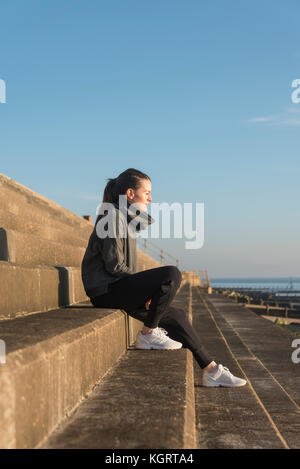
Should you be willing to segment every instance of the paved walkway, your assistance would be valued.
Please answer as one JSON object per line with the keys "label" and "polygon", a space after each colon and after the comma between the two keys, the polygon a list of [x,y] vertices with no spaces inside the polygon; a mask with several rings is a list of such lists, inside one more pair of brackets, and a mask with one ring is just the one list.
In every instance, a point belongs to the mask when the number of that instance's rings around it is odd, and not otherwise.
{"label": "paved walkway", "polygon": [[247,378],[247,385],[240,388],[206,388],[201,386],[202,371],[189,351],[146,351],[130,349],[68,418],[60,426],[44,444],[43,448],[155,448],[244,449],[290,449],[300,448],[300,365],[292,362],[292,336],[268,320],[220,295],[206,295],[198,288],[185,286],[174,301],[177,305],[193,313],[193,323],[208,350],[217,362],[229,368],[235,375]]}
{"label": "paved walkway", "polygon": [[291,356],[294,349],[291,345],[294,338],[274,324],[226,298],[222,295],[204,295],[198,287],[193,287],[193,323],[200,335],[204,344],[217,361],[227,367],[236,375],[247,379],[249,384],[240,388],[205,388],[201,386],[201,371],[195,364],[195,386],[197,441],[197,448],[300,448],[300,364],[293,363]]}

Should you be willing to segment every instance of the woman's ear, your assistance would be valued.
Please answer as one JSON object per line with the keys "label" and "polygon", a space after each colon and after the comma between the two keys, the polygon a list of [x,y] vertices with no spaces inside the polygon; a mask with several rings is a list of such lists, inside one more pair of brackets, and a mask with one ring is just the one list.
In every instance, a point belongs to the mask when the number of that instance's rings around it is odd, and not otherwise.
{"label": "woman's ear", "polygon": [[130,188],[126,190],[126,194],[127,196],[131,201],[134,197],[134,190]]}

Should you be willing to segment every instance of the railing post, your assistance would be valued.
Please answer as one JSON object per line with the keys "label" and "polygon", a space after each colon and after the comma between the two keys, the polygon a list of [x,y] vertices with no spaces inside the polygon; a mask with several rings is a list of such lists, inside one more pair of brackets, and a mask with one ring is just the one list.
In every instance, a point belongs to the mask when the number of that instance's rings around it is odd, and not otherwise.
{"label": "railing post", "polygon": [[162,265],[163,263],[163,251],[161,248],[160,253],[160,259]]}
{"label": "railing post", "polygon": [[208,273],[207,269],[206,271],[205,269],[206,281],[207,285],[206,283],[207,288],[210,287],[210,281]]}

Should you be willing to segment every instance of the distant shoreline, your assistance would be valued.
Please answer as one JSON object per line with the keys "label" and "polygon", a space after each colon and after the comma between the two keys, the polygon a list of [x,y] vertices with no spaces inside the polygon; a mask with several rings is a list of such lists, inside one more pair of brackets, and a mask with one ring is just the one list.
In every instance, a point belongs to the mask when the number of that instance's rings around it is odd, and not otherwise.
{"label": "distant shoreline", "polygon": [[220,281],[218,280],[227,281],[250,281],[248,282],[255,281],[290,281],[290,279],[300,282],[300,277],[292,276],[288,276],[286,277],[212,277],[211,280],[214,281]]}
{"label": "distant shoreline", "polygon": [[300,292],[300,277],[234,277],[226,278],[216,277],[210,279],[210,281],[212,288],[216,288],[236,290],[276,291],[295,292]]}

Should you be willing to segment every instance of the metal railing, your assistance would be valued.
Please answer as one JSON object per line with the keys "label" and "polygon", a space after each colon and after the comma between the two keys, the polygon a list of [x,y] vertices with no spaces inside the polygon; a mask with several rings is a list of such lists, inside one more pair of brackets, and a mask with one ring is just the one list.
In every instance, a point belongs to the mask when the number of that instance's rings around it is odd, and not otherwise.
{"label": "metal railing", "polygon": [[137,241],[137,246],[147,254],[148,254],[152,257],[157,260],[162,264],[175,264],[178,269],[179,267],[179,260],[170,254],[165,250],[160,248],[153,243],[153,242],[146,239],[142,239],[138,238]]}

